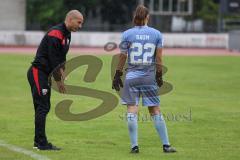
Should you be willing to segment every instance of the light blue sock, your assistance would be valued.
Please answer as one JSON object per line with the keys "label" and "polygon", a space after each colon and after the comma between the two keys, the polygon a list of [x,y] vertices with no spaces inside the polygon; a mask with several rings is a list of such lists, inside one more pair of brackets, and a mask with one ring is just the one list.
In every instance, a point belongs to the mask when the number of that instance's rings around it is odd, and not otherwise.
{"label": "light blue sock", "polygon": [[131,113],[127,113],[127,121],[129,134],[132,148],[135,146],[138,146],[138,130],[137,132],[138,127],[137,118],[137,114]]}
{"label": "light blue sock", "polygon": [[152,118],[154,122],[155,127],[160,137],[163,144],[164,145],[170,145],[169,141],[168,134],[165,121],[163,116],[161,115],[163,114],[158,114],[153,116],[152,117]]}

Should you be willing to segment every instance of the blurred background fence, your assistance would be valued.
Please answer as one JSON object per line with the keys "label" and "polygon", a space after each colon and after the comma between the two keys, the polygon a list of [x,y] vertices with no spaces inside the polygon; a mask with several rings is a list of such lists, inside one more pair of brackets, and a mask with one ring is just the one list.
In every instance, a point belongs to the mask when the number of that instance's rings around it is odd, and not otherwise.
{"label": "blurred background fence", "polygon": [[[173,47],[181,47],[185,45],[187,47],[213,47],[228,48],[229,32],[240,29],[240,0],[120,0],[45,0],[0,0],[0,45],[9,45],[13,44],[22,45],[36,45],[45,31],[51,26],[64,21],[65,15],[70,9],[78,9],[83,13],[85,20],[83,27],[80,34],[74,34],[77,40],[73,40],[73,44],[86,45],[86,40],[92,41],[88,45],[92,46],[94,39],[99,38],[114,41],[119,41],[120,33],[128,28],[132,27],[132,18],[135,7],[139,4],[144,4],[149,8],[151,16],[149,26],[152,26],[164,33],[166,46]],[[116,37],[112,31],[118,35]],[[95,46],[100,46],[97,42]],[[79,40],[84,37],[85,40]],[[210,43],[214,45],[209,46]]]}

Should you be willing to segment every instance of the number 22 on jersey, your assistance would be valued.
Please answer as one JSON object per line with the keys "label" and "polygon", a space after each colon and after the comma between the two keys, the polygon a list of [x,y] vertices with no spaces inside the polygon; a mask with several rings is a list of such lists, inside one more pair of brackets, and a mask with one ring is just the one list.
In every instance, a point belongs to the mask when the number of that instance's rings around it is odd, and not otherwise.
{"label": "number 22 on jersey", "polygon": [[147,43],[143,44],[135,42],[131,44],[131,52],[129,53],[130,57],[130,63],[133,64],[147,64],[152,63],[152,61],[155,51],[156,46],[152,43]]}

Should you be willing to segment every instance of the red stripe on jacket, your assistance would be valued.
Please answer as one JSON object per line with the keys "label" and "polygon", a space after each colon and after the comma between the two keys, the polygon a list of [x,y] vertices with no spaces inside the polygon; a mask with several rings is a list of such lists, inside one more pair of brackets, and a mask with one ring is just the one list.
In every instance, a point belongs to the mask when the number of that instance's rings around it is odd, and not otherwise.
{"label": "red stripe on jacket", "polygon": [[64,37],[61,31],[59,30],[51,30],[48,34],[48,36],[51,36],[59,39],[62,40],[64,39]]}
{"label": "red stripe on jacket", "polygon": [[39,83],[38,70],[37,68],[33,67],[32,69],[33,73],[34,81],[36,85],[38,92],[39,96],[40,94],[40,87]]}

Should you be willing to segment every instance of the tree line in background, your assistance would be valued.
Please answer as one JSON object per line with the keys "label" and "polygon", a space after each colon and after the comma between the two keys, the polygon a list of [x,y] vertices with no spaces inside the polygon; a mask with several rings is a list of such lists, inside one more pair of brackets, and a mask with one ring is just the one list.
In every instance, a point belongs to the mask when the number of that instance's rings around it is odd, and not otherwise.
{"label": "tree line in background", "polygon": [[[108,24],[106,30],[115,31],[120,31],[126,26],[132,25],[131,24],[133,12],[138,3],[138,0],[76,0],[27,0],[27,30],[47,30],[51,26],[63,21],[67,12],[72,9],[77,9],[81,11],[84,15],[85,19],[88,24],[92,23],[93,29],[95,24],[94,18],[99,17],[97,22],[104,24]],[[193,14],[184,18],[188,20],[201,19],[205,22],[204,23],[213,26],[213,31],[217,28],[218,8],[218,0],[194,0],[193,7]],[[158,16],[166,21],[164,28],[161,24],[152,24],[157,28],[163,31],[169,31],[171,20],[171,16]],[[88,28],[84,26],[84,30],[88,30]],[[123,26],[123,28],[115,27],[116,26]],[[100,27],[96,30],[102,30]]]}
{"label": "tree line in background", "polygon": [[27,0],[27,29],[33,30],[37,29],[46,30],[51,26],[60,22],[64,21],[65,16],[68,11],[72,9],[77,9],[81,11],[85,17],[85,21],[91,23],[91,19],[89,17],[91,13],[92,18],[99,17],[102,23],[107,23],[115,25],[123,25],[131,21],[132,15],[131,17],[133,11],[137,4],[137,0],[79,0]]}

